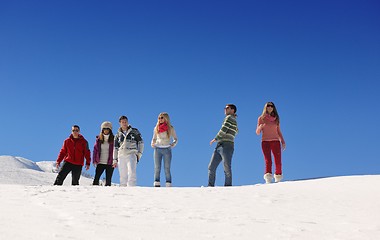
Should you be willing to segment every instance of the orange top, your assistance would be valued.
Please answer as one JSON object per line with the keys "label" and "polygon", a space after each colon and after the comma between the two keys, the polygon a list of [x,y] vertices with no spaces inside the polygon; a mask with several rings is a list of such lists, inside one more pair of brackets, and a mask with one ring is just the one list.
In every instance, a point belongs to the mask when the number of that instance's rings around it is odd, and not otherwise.
{"label": "orange top", "polygon": [[258,119],[257,129],[256,130],[256,134],[259,135],[262,131],[262,141],[276,141],[280,140],[283,145],[285,142],[280,127],[280,126],[276,121],[272,121],[268,118],[266,117],[262,118],[261,115]]}

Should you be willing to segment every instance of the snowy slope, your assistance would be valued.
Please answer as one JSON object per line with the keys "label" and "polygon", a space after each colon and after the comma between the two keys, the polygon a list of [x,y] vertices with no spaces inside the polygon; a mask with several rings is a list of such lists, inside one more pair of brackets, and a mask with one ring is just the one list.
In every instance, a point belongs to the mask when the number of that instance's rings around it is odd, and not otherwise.
{"label": "snowy slope", "polygon": [[[54,183],[57,173],[53,173],[54,165],[54,161],[48,161],[34,162],[30,160],[20,157],[6,156],[0,156],[0,184],[11,184],[34,185],[51,185]],[[82,176],[80,179],[80,184],[86,185],[90,185],[92,182],[92,180]],[[71,175],[69,174],[65,180],[64,185],[71,185]]]}
{"label": "snowy slope", "polygon": [[[48,184],[26,185],[3,182],[4,178],[0,176],[0,235],[2,239],[150,239],[160,240],[175,239],[217,239],[221,240],[242,239],[270,239],[319,240],[323,239],[340,240],[380,239],[380,175],[372,176],[357,176],[337,177],[302,181],[286,182],[268,185],[260,184],[250,186],[205,188],[162,188],[140,187],[133,188],[92,186],[88,184],[79,186],[52,186],[49,179]],[[41,171],[33,165],[21,158],[13,158],[13,164],[8,157],[8,169],[25,178],[29,174],[33,177],[47,175],[51,173]],[[1,157],[0,162],[5,160]],[[5,173],[1,170],[0,175]]]}

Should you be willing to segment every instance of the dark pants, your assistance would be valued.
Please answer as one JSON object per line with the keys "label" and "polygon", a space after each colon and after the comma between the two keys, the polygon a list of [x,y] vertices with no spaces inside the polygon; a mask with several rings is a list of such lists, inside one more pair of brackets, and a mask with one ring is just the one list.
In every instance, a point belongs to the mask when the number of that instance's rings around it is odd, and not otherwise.
{"label": "dark pants", "polygon": [[106,186],[111,186],[111,181],[114,169],[112,166],[112,165],[101,164],[97,164],[96,170],[96,174],[93,183],[93,185],[99,185],[99,180],[104,171],[106,171]]}
{"label": "dark pants", "polygon": [[68,174],[71,172],[72,176],[72,185],[79,185],[79,180],[81,175],[82,169],[82,165],[76,165],[68,162],[64,162],[62,166],[54,183],[54,185],[63,185],[63,183]]}
{"label": "dark pants", "polygon": [[232,158],[234,150],[234,143],[230,142],[221,142],[219,143],[218,143],[215,149],[209,164],[208,169],[208,178],[209,178],[208,182],[208,186],[214,187],[213,186],[215,185],[216,171],[217,168],[219,164],[223,161],[224,170],[225,174],[225,185],[223,186],[232,186],[232,167],[231,169]]}

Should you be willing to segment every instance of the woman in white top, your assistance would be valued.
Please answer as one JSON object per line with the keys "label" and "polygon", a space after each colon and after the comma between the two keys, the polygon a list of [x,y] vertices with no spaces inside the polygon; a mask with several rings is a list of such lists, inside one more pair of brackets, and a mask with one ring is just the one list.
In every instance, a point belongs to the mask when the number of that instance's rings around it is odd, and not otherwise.
{"label": "woman in white top", "polygon": [[101,130],[100,135],[96,137],[96,141],[94,145],[93,154],[93,163],[96,168],[94,182],[93,180],[93,185],[99,185],[99,180],[103,172],[106,171],[106,181],[105,186],[111,186],[111,182],[114,169],[112,165],[113,161],[114,136],[112,132],[112,123],[107,121],[101,124]]}
{"label": "woman in white top", "polygon": [[154,129],[153,137],[150,145],[154,148],[154,163],[155,167],[154,176],[154,187],[160,187],[160,180],[161,164],[163,159],[166,179],[166,187],[172,187],[172,182],[170,169],[172,156],[172,148],[175,147],[178,141],[176,133],[174,128],[171,124],[169,115],[165,112],[159,114],[157,123]]}

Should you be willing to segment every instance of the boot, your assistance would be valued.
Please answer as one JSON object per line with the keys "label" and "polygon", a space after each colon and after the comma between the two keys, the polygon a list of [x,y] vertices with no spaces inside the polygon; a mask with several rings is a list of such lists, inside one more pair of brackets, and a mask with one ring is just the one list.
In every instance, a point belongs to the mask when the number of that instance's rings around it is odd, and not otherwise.
{"label": "boot", "polygon": [[273,177],[271,173],[266,173],[264,176],[264,180],[265,180],[267,184],[271,183],[273,179]]}
{"label": "boot", "polygon": [[275,175],[277,174],[274,175],[275,181],[276,183],[280,182],[283,178],[283,176],[281,175]]}
{"label": "boot", "polygon": [[172,187],[172,184],[170,182],[166,182],[166,187]]}
{"label": "boot", "polygon": [[155,181],[153,185],[155,187],[160,187],[160,182],[159,181]]}

